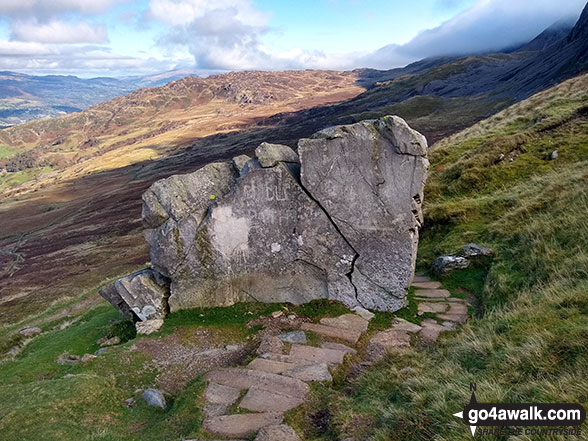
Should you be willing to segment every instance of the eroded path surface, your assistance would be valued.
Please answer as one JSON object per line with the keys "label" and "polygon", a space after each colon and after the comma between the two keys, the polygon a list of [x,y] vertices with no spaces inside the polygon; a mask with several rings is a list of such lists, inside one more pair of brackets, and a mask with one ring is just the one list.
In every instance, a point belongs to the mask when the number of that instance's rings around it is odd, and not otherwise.
{"label": "eroded path surface", "polygon": [[[342,364],[348,355],[358,359],[352,367],[356,372],[364,370],[391,351],[409,350],[412,344],[433,344],[442,332],[454,329],[468,319],[468,305],[465,299],[452,297],[449,291],[440,288],[441,284],[426,277],[418,276],[414,279],[415,296],[418,306],[418,315],[425,316],[420,325],[401,319],[395,319],[391,327],[374,333],[361,344],[362,337],[368,332],[369,322],[373,316],[369,311],[362,310],[332,318],[323,318],[317,323],[300,323],[299,329],[274,336],[265,337],[257,352],[258,356],[243,367],[218,369],[205,374],[208,385],[204,393],[206,404],[203,410],[207,416],[203,424],[204,429],[217,436],[244,439],[257,434],[256,441],[271,440],[300,441],[299,435],[289,426],[284,424],[284,413],[298,407],[308,399],[311,382],[332,382],[332,372]],[[310,344],[317,339],[308,338],[316,333],[321,337],[320,347]]]}

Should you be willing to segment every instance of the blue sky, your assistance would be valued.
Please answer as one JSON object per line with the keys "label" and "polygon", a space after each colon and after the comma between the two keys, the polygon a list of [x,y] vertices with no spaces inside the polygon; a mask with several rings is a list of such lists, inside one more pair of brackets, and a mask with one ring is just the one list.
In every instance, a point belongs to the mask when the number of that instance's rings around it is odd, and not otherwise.
{"label": "blue sky", "polygon": [[240,0],[0,0],[0,69],[43,74],[52,73],[85,76],[126,76],[160,72],[177,68],[194,69],[201,73],[245,69],[275,70],[312,68],[344,70],[360,67],[394,68],[428,56],[483,52],[527,41],[557,20],[573,20],[578,17],[587,0],[422,0],[418,1],[380,0],[300,0],[294,1]]}

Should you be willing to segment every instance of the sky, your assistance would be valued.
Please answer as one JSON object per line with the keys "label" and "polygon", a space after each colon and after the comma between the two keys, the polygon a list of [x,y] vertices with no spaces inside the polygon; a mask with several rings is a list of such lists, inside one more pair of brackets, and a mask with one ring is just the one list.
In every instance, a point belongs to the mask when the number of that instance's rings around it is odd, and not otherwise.
{"label": "sky", "polygon": [[585,5],[586,0],[288,0],[281,1],[259,0],[0,0],[0,69],[33,74],[70,74],[82,77],[105,76],[121,77],[152,74],[177,69],[191,69],[203,74],[234,70],[334,69],[347,70],[363,67],[386,69],[402,66],[425,57],[477,53],[501,49],[526,42],[557,21],[575,21]]}

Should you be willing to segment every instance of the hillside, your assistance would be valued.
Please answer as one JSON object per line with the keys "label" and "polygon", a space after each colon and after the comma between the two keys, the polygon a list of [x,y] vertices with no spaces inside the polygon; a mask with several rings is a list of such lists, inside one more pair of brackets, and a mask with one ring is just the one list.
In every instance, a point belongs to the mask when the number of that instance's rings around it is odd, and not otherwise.
{"label": "hillside", "polygon": [[[442,285],[456,295],[469,296],[478,316],[454,332],[443,334],[436,346],[424,346],[390,355],[358,377],[348,362],[338,369],[332,384],[313,384],[310,401],[286,415],[286,422],[308,440],[356,439],[417,441],[462,440],[470,437],[469,428],[452,415],[469,402],[469,382],[477,382],[477,398],[484,402],[574,402],[588,393],[584,374],[588,369],[585,346],[588,333],[587,306],[588,181],[588,73],[540,93],[432,146],[430,175],[425,194],[425,222],[417,265],[426,272],[433,258],[473,241],[495,249],[493,261],[442,278]],[[49,310],[0,329],[3,352],[24,338],[15,331],[27,326],[39,326],[43,329],[15,358],[3,361],[0,379],[0,428],[6,440],[45,437],[49,439],[160,440],[205,439],[201,396],[206,383],[196,373],[216,365],[201,359],[219,344],[250,348],[272,313],[313,318],[337,315],[347,311],[339,305],[322,302],[302,306],[242,303],[232,307],[182,311],[169,317],[161,334],[136,338],[132,326],[118,320],[118,312],[98,299],[96,291],[69,284],[74,300],[57,302]],[[132,393],[159,381],[175,392],[166,411],[141,404],[124,405]],[[53,253],[52,260],[58,268],[63,260],[77,259],[79,274],[87,273],[86,264],[103,272],[99,262],[83,263],[83,256],[96,255],[99,240]],[[56,363],[68,354],[93,353],[100,337],[120,336],[122,343],[89,362],[80,364]],[[121,272],[134,250],[111,239],[102,252]],[[379,312],[371,323],[368,334],[390,326],[393,316]],[[119,209],[132,202],[118,197],[114,183],[108,198],[115,198]],[[64,225],[49,224],[44,231],[51,236]],[[400,316],[418,322],[411,307]],[[47,266],[39,275],[45,284],[51,277]],[[2,309],[17,317],[10,301]],[[143,170],[134,169],[133,186]],[[561,438],[546,436],[539,439],[549,441]],[[31,313],[31,304],[20,302]],[[74,218],[80,214],[60,212]]]}
{"label": "hillside", "polygon": [[[419,248],[419,264],[425,272],[436,255],[457,252],[464,243],[475,242],[494,248],[496,256],[490,265],[457,272],[441,280],[445,287],[465,287],[475,296],[479,319],[466,324],[458,333],[446,337],[440,347],[394,357],[339,391],[328,406],[335,432],[342,438],[349,436],[381,440],[457,440],[469,436],[469,429],[451,415],[469,401],[469,383],[476,382],[479,402],[575,402],[588,392],[584,374],[588,368],[585,346],[588,336],[588,276],[587,272],[588,214],[588,73],[538,94],[434,145],[430,155],[431,169],[425,196],[425,226]],[[556,159],[549,159],[554,150],[559,151]],[[546,435],[542,440],[561,439]],[[357,425],[359,420],[370,424]]]}

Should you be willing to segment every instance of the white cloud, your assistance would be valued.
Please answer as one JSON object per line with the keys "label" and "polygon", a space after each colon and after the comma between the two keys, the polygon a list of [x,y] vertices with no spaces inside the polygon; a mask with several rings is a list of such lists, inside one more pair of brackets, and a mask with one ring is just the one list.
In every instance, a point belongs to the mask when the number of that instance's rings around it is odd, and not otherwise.
{"label": "white cloud", "polygon": [[92,26],[84,22],[70,23],[59,21],[52,21],[48,23],[42,24],[35,22],[18,22],[12,25],[12,39],[15,40],[29,42],[54,43],[104,43],[108,41],[106,29],[104,26]]}
{"label": "white cloud", "polygon": [[64,12],[78,12],[84,14],[93,14],[105,11],[116,4],[125,2],[129,0],[2,0],[0,3],[0,13],[15,16],[24,16],[29,17],[33,16],[41,18],[51,17]]}
{"label": "white cloud", "polygon": [[585,4],[585,0],[569,0],[565,2],[552,0],[538,0],[524,2],[515,0],[479,0],[475,5],[435,28],[421,32],[411,41],[403,45],[388,45],[368,56],[357,61],[366,67],[383,68],[397,67],[429,56],[455,55],[493,51],[515,46],[529,41],[555,22],[561,20],[577,19]]}

